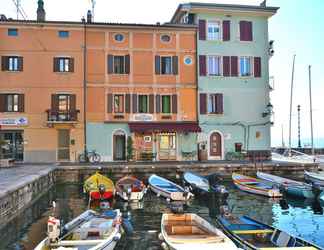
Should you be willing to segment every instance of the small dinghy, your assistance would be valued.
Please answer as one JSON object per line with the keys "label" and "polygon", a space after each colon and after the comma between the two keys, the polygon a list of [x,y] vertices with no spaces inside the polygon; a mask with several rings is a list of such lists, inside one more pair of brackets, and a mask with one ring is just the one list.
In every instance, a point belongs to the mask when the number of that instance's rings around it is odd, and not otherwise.
{"label": "small dinghy", "polygon": [[146,191],[146,188],[143,182],[134,177],[130,176],[126,176],[117,181],[116,186],[116,192],[123,200],[128,201],[141,201]]}
{"label": "small dinghy", "polygon": [[288,195],[292,195],[297,197],[311,199],[324,196],[324,192],[320,189],[319,189],[314,185],[312,185],[305,183],[281,177],[258,171],[257,173],[257,177],[266,181],[276,184],[280,187],[280,190],[282,190],[288,194]]}
{"label": "small dinghy", "polygon": [[60,227],[60,220],[50,216],[48,222],[48,237],[41,242],[34,250],[52,250],[56,249],[65,250],[112,250],[115,246],[121,237],[122,216],[119,210],[110,210],[103,213],[99,214],[92,210],[88,210],[83,213],[64,226],[62,231]]}
{"label": "small dinghy", "polygon": [[[183,176],[183,179],[185,183],[185,185],[188,185],[194,194],[200,195],[204,195],[215,194],[220,198],[223,199],[227,199],[228,195],[228,192],[224,186],[216,183],[211,183],[208,178],[209,177],[204,177],[192,172],[185,172]],[[215,179],[217,178],[212,178]]]}
{"label": "small dinghy", "polygon": [[250,177],[235,173],[233,173],[232,176],[233,181],[236,186],[241,190],[251,193],[265,196],[273,198],[282,197],[282,195],[279,189],[270,185],[270,184],[258,179]]}
{"label": "small dinghy", "polygon": [[217,218],[217,222],[221,227],[224,232],[236,243],[236,245],[242,249],[254,249],[252,250],[261,249],[271,249],[280,248],[284,249],[289,248],[296,249],[311,250],[322,249],[317,246],[300,238],[295,237],[285,232],[278,229],[262,223],[255,220],[246,216],[237,217],[227,212]]}
{"label": "small dinghy", "polygon": [[159,236],[160,240],[165,241],[161,244],[164,249],[177,250],[195,250],[199,249],[206,250],[218,249],[227,250],[236,250],[238,249],[234,243],[219,229],[215,227],[205,220],[197,215],[188,213],[186,214],[163,214],[161,222],[161,233]]}
{"label": "small dinghy", "polygon": [[315,173],[317,172],[312,172],[304,171],[304,176],[306,181],[319,185],[324,187],[324,172],[320,173],[321,172]]}
{"label": "small dinghy", "polygon": [[168,199],[170,199],[176,201],[186,201],[190,199],[194,195],[190,192],[185,190],[185,189],[178,185],[166,179],[161,177],[154,174],[150,176],[148,181],[150,186],[150,189],[158,195],[160,195]]}
{"label": "small dinghy", "polygon": [[89,194],[90,199],[93,200],[105,200],[110,199],[114,196],[115,190],[115,188],[112,180],[111,180],[107,177],[96,172],[96,173],[89,177],[84,183],[83,189],[85,193]]}

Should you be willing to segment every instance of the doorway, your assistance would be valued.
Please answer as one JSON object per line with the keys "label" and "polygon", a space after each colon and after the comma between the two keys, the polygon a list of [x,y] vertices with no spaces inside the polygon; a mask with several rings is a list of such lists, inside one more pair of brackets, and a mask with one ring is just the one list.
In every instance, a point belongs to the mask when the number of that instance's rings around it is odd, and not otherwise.
{"label": "doorway", "polygon": [[58,130],[58,148],[57,157],[58,161],[70,161],[70,131],[67,129],[62,129]]}
{"label": "doorway", "polygon": [[126,159],[126,137],[124,133],[122,132],[115,132],[113,136],[113,160],[120,161],[125,161]]}
{"label": "doorway", "polygon": [[176,160],[177,158],[176,138],[176,134],[174,133],[162,133],[164,134],[160,134],[159,147],[159,160]]}
{"label": "doorway", "polygon": [[0,149],[0,158],[7,159],[14,159],[18,161],[23,161],[24,147],[23,135],[23,131],[1,131],[0,134],[0,140],[1,144]]}
{"label": "doorway", "polygon": [[221,134],[217,132],[213,132],[210,137],[210,157],[215,158],[221,159],[222,157],[222,141]]}

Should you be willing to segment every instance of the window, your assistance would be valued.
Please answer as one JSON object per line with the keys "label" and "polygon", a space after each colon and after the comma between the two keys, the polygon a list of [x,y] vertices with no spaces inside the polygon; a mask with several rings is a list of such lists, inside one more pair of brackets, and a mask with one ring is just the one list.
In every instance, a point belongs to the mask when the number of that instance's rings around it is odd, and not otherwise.
{"label": "window", "polygon": [[58,34],[60,38],[68,38],[69,36],[69,31],[59,31]]}
{"label": "window", "polygon": [[208,56],[208,74],[211,76],[220,76],[221,74],[221,57],[219,56]]}
{"label": "window", "polygon": [[11,29],[8,29],[8,36],[18,36],[18,29],[13,28],[9,28]]}
{"label": "window", "polygon": [[69,72],[69,60],[71,59],[67,58],[60,58],[59,61],[59,71],[62,72]]}
{"label": "window", "polygon": [[70,95],[69,95],[63,94],[65,95],[58,95],[58,110],[61,111],[69,111],[70,109]]}
{"label": "window", "polygon": [[59,58],[54,58],[54,72],[74,72],[74,60],[73,58],[63,57],[57,57]]}
{"label": "window", "polygon": [[114,95],[114,113],[123,113],[124,111],[124,95]]}
{"label": "window", "polygon": [[162,113],[170,114],[171,112],[171,96],[169,95],[164,95],[166,96],[162,96]]}
{"label": "window", "polygon": [[8,70],[11,71],[18,71],[18,57],[9,57],[8,60]]}
{"label": "window", "polygon": [[115,41],[122,42],[124,39],[124,35],[120,34],[116,34],[114,37]]}
{"label": "window", "polygon": [[162,34],[160,38],[162,42],[167,43],[171,41],[171,37],[168,35],[164,34],[163,36]]}
{"label": "window", "polygon": [[13,94],[9,93],[11,94],[0,94],[0,112],[24,112],[24,95],[22,94]]}
{"label": "window", "polygon": [[172,57],[170,56],[162,56],[161,59],[161,74],[172,74]]}
{"label": "window", "polygon": [[19,95],[17,94],[8,94],[7,96],[7,100],[6,105],[7,103],[7,110],[5,111],[10,112],[18,112],[19,108]]}
{"label": "window", "polygon": [[240,60],[240,75],[243,76],[250,76],[252,75],[251,58],[252,57],[241,57]]}
{"label": "window", "polygon": [[125,74],[125,57],[123,56],[114,56],[114,73],[117,74]]}
{"label": "window", "polygon": [[148,96],[146,95],[139,95],[138,98],[138,112],[141,113],[148,113]]}
{"label": "window", "polygon": [[208,104],[207,108],[208,113],[213,114],[223,114],[223,95],[221,94],[209,94],[207,104]]}
{"label": "window", "polygon": [[220,40],[220,22],[216,21],[209,21],[207,25],[207,30],[208,34],[207,39],[210,40]]}

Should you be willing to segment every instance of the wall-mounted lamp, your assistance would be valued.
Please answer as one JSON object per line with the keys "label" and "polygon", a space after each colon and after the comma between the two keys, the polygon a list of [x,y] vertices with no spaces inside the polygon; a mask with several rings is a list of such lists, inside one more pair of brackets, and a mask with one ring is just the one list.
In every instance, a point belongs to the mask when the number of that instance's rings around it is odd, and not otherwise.
{"label": "wall-mounted lamp", "polygon": [[273,106],[270,102],[266,107],[264,112],[262,113],[262,117],[267,117],[268,115],[272,115],[273,113]]}

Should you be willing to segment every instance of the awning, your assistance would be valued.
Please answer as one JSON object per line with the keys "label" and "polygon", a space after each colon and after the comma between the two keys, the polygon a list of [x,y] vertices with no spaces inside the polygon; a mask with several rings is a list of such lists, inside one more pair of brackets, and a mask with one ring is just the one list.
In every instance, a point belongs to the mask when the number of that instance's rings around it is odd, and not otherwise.
{"label": "awning", "polygon": [[201,129],[198,124],[199,123],[191,122],[143,122],[130,122],[128,124],[131,132],[157,132],[155,133],[162,132],[181,132],[185,133],[194,132],[201,132]]}

